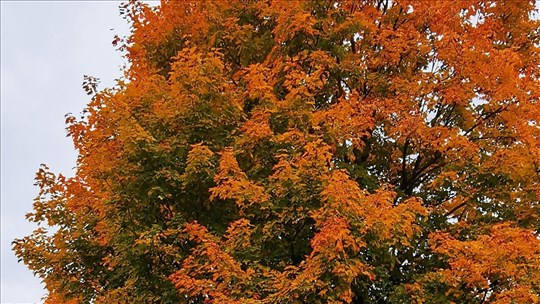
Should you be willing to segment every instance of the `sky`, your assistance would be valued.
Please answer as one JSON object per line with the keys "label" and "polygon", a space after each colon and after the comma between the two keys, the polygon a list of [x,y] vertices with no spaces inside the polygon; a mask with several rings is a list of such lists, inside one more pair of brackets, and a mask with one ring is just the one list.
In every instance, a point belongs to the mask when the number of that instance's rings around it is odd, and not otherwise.
{"label": "sky", "polygon": [[68,113],[80,113],[89,100],[82,88],[83,75],[91,75],[101,79],[101,88],[112,86],[115,79],[121,76],[120,66],[124,64],[121,55],[111,44],[115,34],[124,35],[128,32],[127,22],[119,16],[119,1],[1,1],[1,192],[1,303],[39,303],[45,293],[39,279],[32,274],[22,263],[18,263],[11,249],[12,240],[29,234],[36,227],[25,220],[25,214],[32,210],[32,203],[38,189],[33,186],[35,173],[41,163],[46,163],[53,172],[72,176],[76,157],[70,138],[66,137],[64,115]]}

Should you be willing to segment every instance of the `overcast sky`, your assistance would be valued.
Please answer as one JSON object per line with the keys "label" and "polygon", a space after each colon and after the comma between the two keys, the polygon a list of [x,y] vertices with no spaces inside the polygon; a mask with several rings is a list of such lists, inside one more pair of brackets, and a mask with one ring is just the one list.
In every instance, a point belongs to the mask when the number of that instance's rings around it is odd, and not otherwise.
{"label": "overcast sky", "polygon": [[35,173],[42,162],[48,164],[53,172],[72,176],[76,155],[65,132],[64,115],[69,112],[79,113],[89,100],[81,87],[84,74],[102,78],[101,88],[111,86],[120,75],[121,55],[110,45],[115,34],[126,35],[128,23],[119,16],[118,1],[1,1],[1,292],[1,303],[39,303],[44,292],[40,282],[22,263],[18,263],[10,248],[12,239],[29,235],[34,227],[25,221],[25,214],[31,211],[33,198],[37,195],[37,189],[33,186]]}

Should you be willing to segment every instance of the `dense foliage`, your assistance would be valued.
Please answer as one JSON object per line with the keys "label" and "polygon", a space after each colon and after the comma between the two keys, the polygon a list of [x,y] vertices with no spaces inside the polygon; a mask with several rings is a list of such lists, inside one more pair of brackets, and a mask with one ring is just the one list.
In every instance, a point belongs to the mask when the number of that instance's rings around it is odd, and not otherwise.
{"label": "dense foliage", "polygon": [[79,154],[74,178],[52,174],[45,165],[36,175],[40,193],[28,218],[41,225],[33,234],[14,242],[15,253],[46,283],[48,303],[537,303],[540,296],[540,89],[539,23],[534,16],[534,1],[431,1],[383,0],[345,1],[164,1],[155,8],[132,0],[120,9],[131,23],[132,33],[127,39],[116,38],[114,44],[123,50],[129,64],[116,87],[99,91],[95,78],[88,77],[84,85],[92,100],[79,118],[67,116],[67,129]]}

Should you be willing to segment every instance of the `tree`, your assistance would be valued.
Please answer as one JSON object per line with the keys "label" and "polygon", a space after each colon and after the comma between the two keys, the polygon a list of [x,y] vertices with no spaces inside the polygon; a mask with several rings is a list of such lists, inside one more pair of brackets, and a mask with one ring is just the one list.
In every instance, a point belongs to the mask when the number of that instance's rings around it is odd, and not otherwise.
{"label": "tree", "polygon": [[79,154],[76,176],[69,178],[51,173],[44,165],[36,175],[40,193],[28,218],[41,225],[33,234],[14,242],[14,251],[43,280],[48,291],[47,303],[537,303],[540,295],[540,87],[540,23],[534,17],[534,1],[413,1],[399,0],[331,1],[164,1],[156,8],[132,0],[120,9],[131,22],[131,36],[115,40],[130,64],[116,87],[97,92],[95,79],[89,77],[85,85],[92,99],[80,118],[67,116],[67,129]]}

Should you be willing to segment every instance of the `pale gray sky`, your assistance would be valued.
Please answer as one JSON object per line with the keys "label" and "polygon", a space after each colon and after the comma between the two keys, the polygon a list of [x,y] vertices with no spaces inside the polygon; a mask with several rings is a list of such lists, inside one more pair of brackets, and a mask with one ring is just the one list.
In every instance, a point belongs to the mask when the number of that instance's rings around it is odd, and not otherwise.
{"label": "pale gray sky", "polygon": [[64,115],[69,112],[79,113],[89,100],[81,87],[84,74],[100,77],[102,81],[100,88],[113,85],[114,79],[120,76],[121,56],[111,44],[114,34],[126,35],[128,28],[126,21],[119,16],[118,1],[9,1],[1,0],[1,303],[38,303],[44,294],[40,281],[21,263],[17,263],[10,244],[13,239],[30,234],[34,227],[25,221],[25,214],[31,210],[33,200],[38,190],[33,186],[35,173],[41,163],[47,163],[54,172],[71,176],[76,156],[70,139],[65,136]]}

